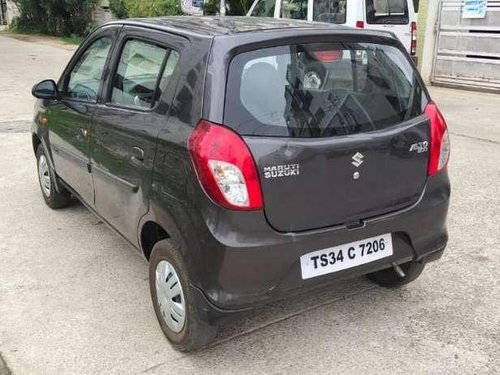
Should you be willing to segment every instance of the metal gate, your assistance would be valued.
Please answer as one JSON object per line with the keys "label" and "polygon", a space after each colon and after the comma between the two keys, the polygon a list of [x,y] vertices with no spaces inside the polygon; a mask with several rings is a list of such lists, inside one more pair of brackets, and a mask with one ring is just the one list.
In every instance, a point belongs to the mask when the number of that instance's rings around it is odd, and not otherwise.
{"label": "metal gate", "polygon": [[488,0],[485,18],[463,18],[465,0],[440,0],[436,30],[437,34],[431,80],[434,83],[445,85],[500,91],[500,0]]}

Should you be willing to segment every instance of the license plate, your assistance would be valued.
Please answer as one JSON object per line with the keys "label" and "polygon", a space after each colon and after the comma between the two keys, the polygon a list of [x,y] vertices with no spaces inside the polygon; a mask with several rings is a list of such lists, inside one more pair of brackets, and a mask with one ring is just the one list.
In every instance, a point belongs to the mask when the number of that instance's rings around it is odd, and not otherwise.
{"label": "license plate", "polygon": [[307,279],[335,272],[364,264],[393,255],[392,237],[390,233],[325,249],[314,251],[300,257],[301,267],[302,279]]}

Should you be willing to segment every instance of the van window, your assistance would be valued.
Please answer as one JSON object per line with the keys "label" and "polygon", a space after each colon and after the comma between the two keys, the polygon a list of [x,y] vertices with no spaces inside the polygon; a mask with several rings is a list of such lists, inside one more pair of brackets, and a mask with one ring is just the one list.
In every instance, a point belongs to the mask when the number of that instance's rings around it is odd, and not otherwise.
{"label": "van window", "polygon": [[426,95],[418,81],[417,74],[402,51],[392,46],[368,43],[311,43],[305,44],[277,46],[239,54],[232,60],[229,71],[225,108],[224,123],[243,135],[255,135],[305,137],[321,137],[338,136],[380,130],[420,115],[427,101]]}
{"label": "van window", "polygon": [[366,18],[368,24],[409,24],[408,2],[407,0],[366,0]]}
{"label": "van window", "polygon": [[275,4],[275,0],[259,0],[257,4],[255,6],[251,14],[251,16],[260,17],[274,17]]}
{"label": "van window", "polygon": [[344,24],[346,21],[346,8],[347,0],[317,0],[313,2],[313,20],[315,21],[332,23],[339,24]]}
{"label": "van window", "polygon": [[307,16],[308,0],[282,0],[281,7],[281,18],[294,19],[303,20],[307,20]]}

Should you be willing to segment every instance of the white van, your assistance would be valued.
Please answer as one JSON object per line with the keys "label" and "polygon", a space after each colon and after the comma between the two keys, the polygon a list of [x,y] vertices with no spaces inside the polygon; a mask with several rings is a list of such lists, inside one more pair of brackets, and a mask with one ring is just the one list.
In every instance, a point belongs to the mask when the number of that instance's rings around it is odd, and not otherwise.
{"label": "white van", "polygon": [[384,30],[395,33],[416,61],[417,23],[418,0],[255,0],[247,15],[259,17],[289,18],[332,23],[361,28]]}

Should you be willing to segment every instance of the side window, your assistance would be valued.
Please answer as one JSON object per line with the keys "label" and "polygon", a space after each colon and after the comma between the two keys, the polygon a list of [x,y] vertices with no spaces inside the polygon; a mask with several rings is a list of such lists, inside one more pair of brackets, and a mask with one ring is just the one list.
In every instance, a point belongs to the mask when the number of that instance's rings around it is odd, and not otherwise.
{"label": "side window", "polygon": [[409,22],[408,0],[366,0],[366,9],[367,23],[372,24],[408,24]]}
{"label": "side window", "polygon": [[163,91],[167,86],[172,76],[179,57],[176,51],[147,42],[135,39],[130,39],[125,44],[122,51],[116,73],[114,77],[111,97],[110,102],[116,104],[148,109],[153,107]]}
{"label": "side window", "polygon": [[346,21],[346,14],[347,0],[318,0],[313,2],[313,21],[325,22],[339,24],[344,24]]}
{"label": "side window", "polygon": [[66,96],[72,98],[91,101],[97,101],[98,92],[101,85],[104,70],[106,62],[112,43],[111,38],[104,37],[97,40],[90,45],[77,62],[70,73],[68,82],[64,90]]}
{"label": "side window", "polygon": [[274,17],[275,4],[275,0],[259,0],[255,7],[254,8],[251,14],[251,16],[260,17]]}
{"label": "side window", "polygon": [[282,0],[281,9],[281,17],[284,18],[292,19],[307,20],[307,16],[308,0]]}

